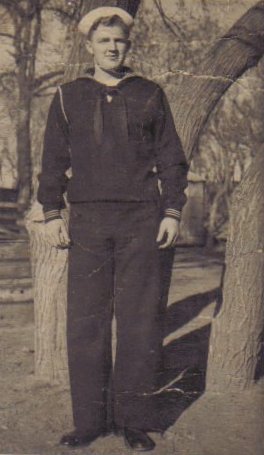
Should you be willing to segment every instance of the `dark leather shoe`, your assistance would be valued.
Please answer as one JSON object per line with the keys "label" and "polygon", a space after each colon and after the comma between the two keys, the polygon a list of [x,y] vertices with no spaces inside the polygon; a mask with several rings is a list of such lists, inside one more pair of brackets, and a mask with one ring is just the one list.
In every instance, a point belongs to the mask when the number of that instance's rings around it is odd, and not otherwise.
{"label": "dark leather shoe", "polygon": [[76,431],[63,435],[60,441],[60,444],[63,445],[73,447],[88,445],[93,442],[96,438],[100,436],[100,433],[96,432],[86,432],[84,433]]}
{"label": "dark leather shoe", "polygon": [[154,450],[153,449],[155,448],[155,444],[153,440],[143,431],[137,429],[131,428],[125,428],[123,431],[125,443],[132,450],[141,452]]}

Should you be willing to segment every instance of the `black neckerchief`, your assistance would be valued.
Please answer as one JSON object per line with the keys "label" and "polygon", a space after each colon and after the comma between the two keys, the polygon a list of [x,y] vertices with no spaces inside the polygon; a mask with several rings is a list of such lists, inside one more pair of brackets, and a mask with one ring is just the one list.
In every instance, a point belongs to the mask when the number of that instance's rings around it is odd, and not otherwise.
{"label": "black neckerchief", "polygon": [[80,78],[87,78],[92,80],[98,84],[99,88],[94,113],[94,133],[97,144],[99,147],[103,142],[104,126],[103,103],[107,101],[107,97],[115,98],[115,116],[118,127],[115,132],[117,143],[121,143],[125,145],[128,141],[128,122],[127,107],[125,97],[120,89],[120,85],[129,78],[140,77],[127,67],[123,67],[120,73],[120,81],[114,86],[109,86],[99,81],[94,78],[94,68],[88,68]]}

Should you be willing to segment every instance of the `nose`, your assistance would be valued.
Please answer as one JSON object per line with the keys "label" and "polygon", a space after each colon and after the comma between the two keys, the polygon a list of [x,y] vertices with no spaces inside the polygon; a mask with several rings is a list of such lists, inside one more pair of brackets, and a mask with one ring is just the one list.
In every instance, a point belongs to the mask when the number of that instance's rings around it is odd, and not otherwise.
{"label": "nose", "polygon": [[116,52],[117,50],[117,44],[115,40],[113,39],[114,40],[110,40],[109,45],[109,50],[112,52]]}

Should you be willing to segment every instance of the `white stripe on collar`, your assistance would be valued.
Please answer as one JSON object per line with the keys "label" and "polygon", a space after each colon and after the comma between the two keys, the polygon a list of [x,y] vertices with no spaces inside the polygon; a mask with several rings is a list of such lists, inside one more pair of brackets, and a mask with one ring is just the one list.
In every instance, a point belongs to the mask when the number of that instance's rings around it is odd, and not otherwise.
{"label": "white stripe on collar", "polygon": [[[117,84],[117,85],[124,80],[127,79],[134,77],[141,77],[142,79],[142,75],[136,73],[131,70],[130,70],[121,78]],[[88,72],[86,72],[82,74],[76,79],[81,78],[87,78],[97,82],[100,84],[104,85],[108,85],[103,83],[97,80],[96,80],[92,74]]]}
{"label": "white stripe on collar", "polygon": [[61,86],[58,86],[58,90],[60,98],[60,102],[61,110],[63,114],[65,120],[68,125],[69,125],[69,123],[65,110],[64,106],[63,95]]}

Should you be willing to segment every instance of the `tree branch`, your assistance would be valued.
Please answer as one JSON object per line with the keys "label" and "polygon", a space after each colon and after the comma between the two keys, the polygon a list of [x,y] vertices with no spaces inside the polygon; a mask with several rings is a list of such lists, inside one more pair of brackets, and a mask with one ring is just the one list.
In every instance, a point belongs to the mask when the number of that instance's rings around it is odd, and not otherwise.
{"label": "tree branch", "polygon": [[60,8],[54,7],[46,7],[45,10],[47,11],[51,11],[58,15],[59,16],[63,19],[70,20],[74,18],[76,12],[74,9],[72,13],[67,12],[67,11]]}
{"label": "tree branch", "polygon": [[25,13],[24,9],[20,6],[19,6],[17,2],[12,1],[8,0],[0,0],[0,5],[1,5],[7,9],[9,11],[14,13],[14,12],[22,18],[25,17]]}
{"label": "tree branch", "polygon": [[54,92],[55,91],[48,93],[47,94],[47,90],[52,89],[53,89],[59,85],[59,80],[55,80],[54,82],[41,88],[33,93],[33,96],[38,98],[41,97],[51,96]]}
{"label": "tree branch", "polygon": [[40,3],[41,8],[44,8],[46,5],[47,4],[52,0],[42,0]]}
{"label": "tree branch", "polygon": [[4,79],[6,77],[12,76],[16,76],[16,72],[14,71],[8,71],[6,72],[0,73],[0,80]]}
{"label": "tree branch", "polygon": [[[4,90],[9,91],[10,91],[10,78],[14,78],[17,76],[15,71],[8,71],[6,72],[0,73],[0,84],[3,88]],[[12,79],[12,82],[14,82],[14,79]],[[13,91],[13,87],[11,90]]]}
{"label": "tree branch", "polygon": [[[186,40],[186,37],[184,31],[178,23],[174,21],[166,14],[162,5],[162,1],[160,0],[154,0],[154,3],[162,19],[164,24],[174,36],[181,39],[181,41]],[[177,33],[175,29],[175,27],[177,29]]]}
{"label": "tree branch", "polygon": [[15,39],[15,36],[11,34],[2,32],[0,32],[0,36],[10,38],[11,39]]}
{"label": "tree branch", "polygon": [[55,71],[47,73],[35,79],[34,83],[34,87],[33,87],[35,90],[39,88],[43,83],[48,81],[53,78],[58,76],[62,76],[64,73],[64,71],[62,70],[57,70],[59,71]]}
{"label": "tree branch", "polygon": [[196,149],[200,135],[207,121],[208,117],[220,99],[228,88],[247,70],[257,64],[257,63],[264,54],[264,0],[262,0],[246,12],[231,28],[223,37],[219,39],[206,55],[198,70],[192,74],[182,71],[180,73],[182,77],[180,85],[175,87],[174,95],[177,102],[173,110],[177,130],[181,138],[185,152],[189,160]]}

